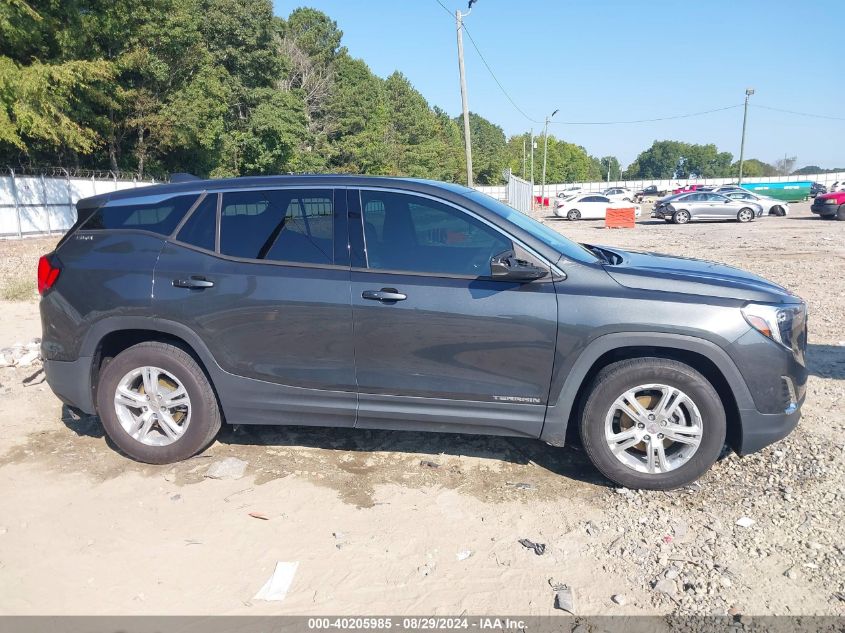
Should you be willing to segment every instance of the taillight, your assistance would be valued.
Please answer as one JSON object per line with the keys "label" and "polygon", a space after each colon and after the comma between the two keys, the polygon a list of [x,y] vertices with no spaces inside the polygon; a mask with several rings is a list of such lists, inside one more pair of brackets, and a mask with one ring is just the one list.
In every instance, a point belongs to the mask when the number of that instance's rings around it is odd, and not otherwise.
{"label": "taillight", "polygon": [[47,255],[40,257],[38,265],[38,291],[41,296],[54,285],[58,278],[61,270],[57,265],[57,261]]}

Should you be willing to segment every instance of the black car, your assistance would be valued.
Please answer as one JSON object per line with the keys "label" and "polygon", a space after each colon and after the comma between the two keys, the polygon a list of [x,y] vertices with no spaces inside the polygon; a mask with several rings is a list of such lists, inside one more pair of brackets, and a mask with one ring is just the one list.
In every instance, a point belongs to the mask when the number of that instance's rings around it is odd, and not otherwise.
{"label": "black car", "polygon": [[525,215],[473,189],[431,181],[349,176],[291,176],[184,182],[110,193],[79,201],[77,223],[39,263],[44,367],[49,385],[66,404],[98,416],[108,435],[127,456],[149,463],[166,463],[190,457],[211,444],[222,423],[305,425],[526,436],[562,447],[570,425],[578,429],[588,456],[606,477],[629,487],[665,489],[691,483],[712,465],[726,443],[743,455],[784,437],[797,425],[807,380],[805,303],[784,289],[759,277],[717,264],[574,243]]}
{"label": "black car", "polygon": [[827,193],[827,187],[814,181],[811,185],[810,195],[813,199],[818,195]]}

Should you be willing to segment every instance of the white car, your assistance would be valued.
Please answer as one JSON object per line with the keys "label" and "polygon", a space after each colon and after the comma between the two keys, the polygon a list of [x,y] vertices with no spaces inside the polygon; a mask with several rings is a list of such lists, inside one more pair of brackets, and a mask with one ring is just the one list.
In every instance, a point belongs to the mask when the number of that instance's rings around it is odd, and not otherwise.
{"label": "white car", "polygon": [[605,190],[600,194],[615,202],[632,202],[635,197],[634,192],[627,188],[621,187],[614,187]]}
{"label": "white car", "polygon": [[641,216],[641,205],[614,201],[608,197],[600,194],[590,193],[575,196],[565,199],[556,199],[554,211],[555,216],[571,220],[588,219],[605,219],[607,208],[634,208],[636,218]]}
{"label": "white car", "polygon": [[574,186],[560,191],[555,196],[562,199],[586,193],[586,190],[582,187],[578,186]]}
{"label": "white car", "polygon": [[763,207],[763,215],[786,216],[789,211],[789,203],[785,201],[770,197],[757,195],[757,194],[744,190],[723,192],[722,195],[735,200],[743,200],[757,203]]}

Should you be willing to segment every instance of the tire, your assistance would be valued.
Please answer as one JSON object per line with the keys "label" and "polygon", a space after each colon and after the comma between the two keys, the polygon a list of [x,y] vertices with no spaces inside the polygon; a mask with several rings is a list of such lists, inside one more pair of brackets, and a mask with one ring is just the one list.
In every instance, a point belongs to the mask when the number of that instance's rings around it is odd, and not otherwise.
{"label": "tire", "polygon": [[633,201],[631,199],[626,197],[626,198],[623,199],[623,202],[630,203]]}
{"label": "tire", "polygon": [[785,211],[782,207],[778,205],[770,209],[770,215],[773,215],[779,217],[783,217],[786,215]]}
{"label": "tire", "polygon": [[576,209],[571,209],[567,214],[567,218],[571,221],[573,221],[581,219],[581,212]]}
{"label": "tire", "polygon": [[[101,369],[97,391],[97,410],[108,437],[128,456],[138,461],[153,464],[167,464],[187,459],[208,447],[219,432],[222,421],[221,414],[215,393],[205,373],[192,356],[180,347],[151,340],[132,346],[117,355]],[[172,388],[182,386],[186,395],[176,399],[179,403],[170,408],[154,403],[155,413],[142,399],[151,400],[145,395],[146,378],[140,368],[150,368],[155,391],[165,398],[161,404],[166,404],[167,395],[177,391]],[[133,437],[125,425],[133,426],[147,414],[154,420],[145,436],[143,430],[137,430],[141,437]],[[122,392],[131,391],[131,404],[116,403],[117,386],[122,386]],[[162,416],[165,409],[171,423],[177,423],[177,431],[170,430],[169,435],[163,431],[166,427],[156,416]]]}
{"label": "tire", "polygon": [[676,224],[685,224],[690,222],[691,218],[690,213],[686,210],[679,210],[674,213],[672,217],[672,222]]}
{"label": "tire", "polygon": [[[646,357],[616,362],[602,369],[593,380],[580,420],[580,434],[586,453],[599,471],[613,482],[632,489],[668,490],[686,485],[696,480],[715,463],[724,445],[726,434],[726,417],[721,399],[709,381],[692,367],[677,361],[659,358]],[[668,424],[663,426],[659,415],[645,420],[648,427],[634,429],[634,418],[614,417],[613,412],[619,410],[616,405],[622,395],[639,387],[658,387],[666,387],[665,393],[680,392],[683,396],[675,409],[678,421],[698,419],[697,425]],[[651,444],[643,440],[635,445],[615,453],[606,437],[607,428],[614,434],[617,427],[620,433],[643,434],[663,438]],[[654,446],[656,456],[658,443],[663,446],[666,468],[648,472],[647,447]],[[672,427],[686,433],[699,435],[697,446],[690,455],[688,442],[675,442],[660,433],[661,429],[668,435]],[[657,400],[645,401],[644,397],[656,399],[657,395],[635,396],[647,414],[651,410],[657,411]],[[630,443],[641,436],[626,439]],[[642,390],[635,394],[653,392]],[[627,419],[628,427],[622,425]]]}
{"label": "tire", "polygon": [[845,204],[839,206],[836,215],[834,216],[836,220],[845,221]]}
{"label": "tire", "polygon": [[755,214],[753,210],[749,208],[741,208],[737,214],[737,221],[741,223],[746,223],[754,220]]}

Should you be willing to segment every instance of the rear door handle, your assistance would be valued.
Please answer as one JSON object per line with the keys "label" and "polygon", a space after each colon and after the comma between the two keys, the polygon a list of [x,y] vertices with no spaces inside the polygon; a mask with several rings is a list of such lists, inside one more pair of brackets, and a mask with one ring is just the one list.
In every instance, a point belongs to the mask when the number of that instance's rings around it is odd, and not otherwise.
{"label": "rear door handle", "polygon": [[383,288],[380,290],[366,290],[362,292],[362,299],[375,300],[388,303],[406,300],[408,295],[399,292],[394,288]]}
{"label": "rear door handle", "polygon": [[192,276],[188,279],[175,279],[172,281],[172,285],[179,288],[200,289],[209,288],[214,286],[214,282],[200,276]]}

